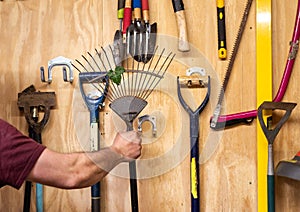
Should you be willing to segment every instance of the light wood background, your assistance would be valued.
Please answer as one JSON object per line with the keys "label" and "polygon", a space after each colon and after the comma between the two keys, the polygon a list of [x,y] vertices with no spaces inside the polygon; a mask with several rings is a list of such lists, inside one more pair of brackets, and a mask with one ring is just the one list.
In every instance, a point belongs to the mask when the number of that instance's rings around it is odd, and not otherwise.
{"label": "light wood background", "polygon": [[[209,129],[209,120],[215,105],[218,91],[218,85],[224,75],[228,60],[222,61],[218,59],[217,52],[216,4],[212,1],[185,1],[185,11],[188,30],[188,36],[192,51],[188,53],[178,53],[176,44],[177,27],[171,1],[150,1],[150,14],[151,22],[157,22],[159,38],[158,44],[177,54],[164,79],[148,100],[149,103],[141,115],[150,114],[157,116],[158,137],[152,139],[150,124],[144,123],[144,146],[142,155],[138,165],[139,174],[144,177],[138,183],[140,211],[190,211],[189,176],[189,157],[187,152],[189,145],[189,121],[186,113],[178,102],[176,91],[176,76],[185,74],[186,69],[193,66],[205,67],[213,81],[211,101],[200,117],[200,150],[202,154],[200,167],[201,211],[257,211],[256,146],[256,127],[256,121],[249,126],[244,125],[218,132]],[[6,0],[0,2],[0,84],[0,117],[27,134],[27,125],[24,117],[17,107],[17,94],[33,83],[40,91],[56,91],[57,104],[43,133],[43,143],[51,149],[62,152],[81,151],[85,141],[88,137],[88,113],[78,91],[77,72],[73,72],[76,78],[72,84],[63,82],[61,68],[53,69],[53,84],[41,83],[39,71],[40,66],[47,66],[47,61],[60,55],[72,59],[80,59],[82,54],[112,43],[114,34],[119,25],[116,15],[117,2],[85,0],[71,1],[54,0],[50,1],[27,0],[23,1]],[[255,109],[256,93],[255,2],[254,0],[246,28],[226,93],[226,110],[222,113],[233,113]],[[274,0],[272,4],[273,56],[273,95],[277,91],[285,65],[294,24],[297,4],[296,0],[285,2]],[[90,188],[74,190],[67,190],[45,187],[44,201],[45,211],[90,211]],[[128,180],[118,174],[118,170],[127,166],[123,163],[102,181],[102,211],[130,211],[129,186]],[[298,105],[289,120],[283,127],[276,139],[274,147],[275,166],[280,160],[292,158],[300,149],[299,114],[300,110]],[[298,211],[300,204],[298,196],[300,189],[300,183],[292,180],[276,178],[276,207],[278,211]],[[226,0],[226,23],[228,54],[232,49],[246,1]],[[19,190],[4,186],[0,191],[0,211],[21,211],[23,206],[24,186]],[[101,113],[101,133],[105,145],[109,145],[117,130],[123,130],[122,123],[107,106]],[[300,64],[297,60],[284,101],[299,103],[300,93],[298,84]],[[192,103],[198,105],[202,101],[198,94],[193,91],[184,94],[194,96]],[[32,199],[32,210],[36,210]],[[152,163],[150,159],[159,158]]]}

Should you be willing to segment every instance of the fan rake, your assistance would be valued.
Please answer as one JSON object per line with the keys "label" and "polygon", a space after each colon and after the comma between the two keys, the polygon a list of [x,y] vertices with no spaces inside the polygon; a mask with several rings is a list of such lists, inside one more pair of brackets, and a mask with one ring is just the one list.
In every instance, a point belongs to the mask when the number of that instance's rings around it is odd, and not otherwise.
{"label": "fan rake", "polygon": [[[95,49],[95,56],[88,52],[88,57],[82,56],[85,64],[84,64],[77,60],[78,66],[71,64],[80,72],[80,76],[86,75],[89,82],[102,93],[103,93],[110,102],[109,107],[126,123],[127,131],[133,130],[133,122],[144,108],[148,104],[146,100],[164,76],[171,63],[175,56],[175,54],[171,52],[165,55],[165,49],[162,49],[161,53],[155,56],[155,53],[159,50],[157,46],[154,52],[154,55],[149,62],[146,64],[127,59],[123,61],[125,72],[119,76],[121,81],[116,84],[110,79],[109,89],[107,90],[100,83],[95,83],[106,74],[112,70],[114,70],[119,67],[115,63],[113,51],[112,47],[108,45],[109,49],[101,48],[101,52]],[[135,161],[129,162],[131,201],[132,211],[138,211],[137,181],[136,170],[136,165]]]}

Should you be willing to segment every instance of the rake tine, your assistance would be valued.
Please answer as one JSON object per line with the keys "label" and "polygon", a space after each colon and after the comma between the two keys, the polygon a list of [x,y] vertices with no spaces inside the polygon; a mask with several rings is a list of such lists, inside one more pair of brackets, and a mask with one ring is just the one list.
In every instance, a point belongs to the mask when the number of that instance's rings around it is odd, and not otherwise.
{"label": "rake tine", "polygon": [[[106,71],[106,72],[108,71],[103,60],[101,58],[101,52],[100,54],[96,48],[95,50],[96,52],[102,65]],[[120,97],[117,91],[116,90],[118,89],[116,89],[114,84],[112,82],[113,86],[113,89],[111,89],[111,93],[113,93],[112,95],[116,97]],[[101,47],[103,52],[106,54],[106,53],[103,48],[104,47]],[[110,67],[111,67],[109,61],[108,62]],[[108,61],[108,58],[107,59]]]}
{"label": "rake tine", "polygon": [[[90,52],[87,52],[92,59],[99,70],[101,71],[101,68],[100,67],[93,56],[92,56]],[[106,69],[105,71],[107,72]]]}
{"label": "rake tine", "polygon": [[95,50],[96,52],[102,65],[107,72],[108,70],[105,65],[102,59],[101,58],[101,52],[100,54],[96,48]]}
{"label": "rake tine", "polygon": [[[152,74],[148,79],[145,85],[143,81],[143,83],[141,88],[142,94],[141,92],[140,97],[143,97],[145,92],[146,92],[146,89],[152,77]],[[155,73],[154,72],[156,68],[159,63],[159,61],[160,61],[163,54],[165,50],[166,49],[163,49],[153,69],[151,73]],[[149,72],[149,69],[148,70]]]}
{"label": "rake tine", "polygon": [[[173,55],[170,60],[166,67],[161,76],[161,78],[159,78],[159,79],[151,90],[150,92],[146,93],[146,96],[145,94],[144,99],[147,99],[154,89],[158,84],[160,81],[164,76],[166,72],[174,58],[176,54],[173,54]],[[170,53],[164,63],[165,65],[165,63],[169,58],[169,56],[173,53]],[[160,72],[162,70],[161,68]]]}
{"label": "rake tine", "polygon": [[[142,98],[147,98],[151,93],[157,85],[159,82],[163,77],[168,67],[168,65],[165,70],[162,75],[160,75],[161,77],[158,81],[157,78],[155,76],[151,83],[149,87],[147,88],[149,89],[144,89],[145,93],[142,96]],[[164,61],[161,67],[157,73],[159,75],[161,71],[165,65],[169,58],[172,53],[173,52],[171,52]],[[156,80],[157,80],[157,81],[154,85],[153,87],[153,84]],[[172,61],[174,57],[172,57],[171,60]],[[149,80],[148,83],[150,80],[149,78]]]}
{"label": "rake tine", "polygon": [[96,71],[91,64],[86,58],[83,54],[82,56],[85,61],[86,61],[93,71],[93,72],[97,72]]}
{"label": "rake tine", "polygon": [[[120,96],[124,96],[125,94],[125,93],[122,86],[119,87],[122,88],[117,90],[122,90],[120,92]],[[110,51],[111,49],[111,53],[113,56],[113,50],[111,46],[112,45],[109,45]],[[116,68],[117,65],[116,62],[114,61],[116,60],[113,60]],[[123,73],[122,76],[122,77],[124,81]]]}
{"label": "rake tine", "polygon": [[101,48],[104,53],[107,60],[108,64],[110,68],[111,71],[113,69],[110,62],[106,52],[104,48],[102,46]]}
{"label": "rake tine", "polygon": [[[143,81],[143,75],[141,76],[141,80],[139,82],[137,90],[138,90],[137,95],[137,96],[141,96],[140,95],[141,88],[144,86],[141,87],[140,89],[141,81],[142,81],[144,82],[147,76],[147,74],[145,74],[144,79]],[[148,65],[148,70],[147,70],[148,72],[150,68],[154,59],[154,56],[152,57],[151,58]],[[158,47],[157,45],[154,51],[153,55],[155,55],[156,52],[158,48]],[[145,69],[145,65],[147,64],[144,63],[142,71],[146,70]],[[143,86],[143,82],[142,84]]]}

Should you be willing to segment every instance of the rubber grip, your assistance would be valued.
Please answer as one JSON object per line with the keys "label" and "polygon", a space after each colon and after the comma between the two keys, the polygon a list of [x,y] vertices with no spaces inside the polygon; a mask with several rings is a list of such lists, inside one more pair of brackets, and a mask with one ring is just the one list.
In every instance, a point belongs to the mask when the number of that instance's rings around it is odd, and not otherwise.
{"label": "rubber grip", "polygon": [[217,7],[217,11],[218,29],[218,55],[220,59],[224,59],[227,57],[226,42],[226,36],[225,19],[225,10],[224,6],[221,8]]}
{"label": "rubber grip", "polygon": [[149,5],[148,0],[142,0],[142,10],[144,11],[145,10],[149,10]]}
{"label": "rubber grip", "polygon": [[184,10],[184,5],[182,0],[172,0],[173,9],[175,13],[179,11]]}
{"label": "rubber grip", "polygon": [[134,10],[136,8],[141,8],[141,0],[133,0],[133,6]]}
{"label": "rubber grip", "polygon": [[125,34],[126,34],[126,31],[128,27],[131,23],[131,20],[132,12],[131,8],[124,8],[124,13],[123,26],[122,33]]}

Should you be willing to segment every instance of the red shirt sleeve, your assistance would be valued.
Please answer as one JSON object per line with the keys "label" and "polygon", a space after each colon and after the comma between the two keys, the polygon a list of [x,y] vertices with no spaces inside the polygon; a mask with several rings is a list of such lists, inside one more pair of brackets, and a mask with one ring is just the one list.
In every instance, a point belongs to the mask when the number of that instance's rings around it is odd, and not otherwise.
{"label": "red shirt sleeve", "polygon": [[23,183],[39,157],[43,151],[46,147],[38,143],[32,139],[24,135],[20,132],[14,127],[4,121],[0,119],[0,188],[6,185],[9,185],[15,188],[19,189]]}

